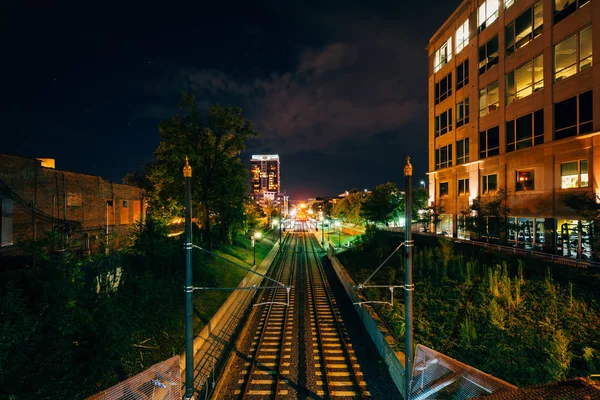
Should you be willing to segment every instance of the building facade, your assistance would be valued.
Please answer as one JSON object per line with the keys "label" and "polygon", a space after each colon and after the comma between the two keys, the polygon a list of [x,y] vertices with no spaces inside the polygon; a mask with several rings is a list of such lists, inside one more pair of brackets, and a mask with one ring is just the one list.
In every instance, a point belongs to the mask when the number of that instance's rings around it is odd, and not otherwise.
{"label": "building facade", "polygon": [[463,238],[470,238],[462,220],[474,199],[479,198],[484,203],[491,201],[505,188],[507,194],[508,220],[510,228],[505,238],[508,243],[521,248],[546,251],[569,256],[591,257],[593,252],[591,225],[563,203],[570,194],[587,194],[595,198],[600,188],[600,69],[592,54],[600,54],[600,1],[585,0],[464,0],[430,40],[427,48],[429,60],[428,100],[429,108],[429,179],[430,201],[440,208],[441,216],[436,232]]}
{"label": "building facade", "polygon": [[112,248],[119,247],[119,239],[128,234],[132,226],[145,215],[146,205],[144,190],[137,187],[109,182],[98,176],[54,169],[54,159],[39,159],[0,154],[0,197],[1,213],[0,234],[2,248],[7,248],[24,239],[42,239],[52,232],[63,242],[76,243],[85,251],[94,251],[102,246]]}
{"label": "building facade", "polygon": [[253,155],[251,159],[251,185],[252,193],[255,194],[269,192],[279,193],[281,187],[279,155]]}

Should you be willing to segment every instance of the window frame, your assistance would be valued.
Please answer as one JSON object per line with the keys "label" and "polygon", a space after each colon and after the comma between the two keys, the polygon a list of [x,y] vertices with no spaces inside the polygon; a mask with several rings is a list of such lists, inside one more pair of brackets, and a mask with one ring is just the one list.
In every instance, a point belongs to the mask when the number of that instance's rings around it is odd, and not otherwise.
{"label": "window frame", "polygon": [[[469,97],[467,97],[463,99],[463,100],[456,104],[456,128],[458,128],[469,123],[469,116],[470,110],[469,101]],[[462,117],[460,117],[459,112],[459,110],[462,110]]]}
{"label": "window frame", "polygon": [[[532,167],[528,169],[516,170],[515,173],[515,192],[520,192],[535,191],[535,171]],[[530,174],[531,179],[525,178],[525,174]],[[527,182],[527,186],[526,186],[524,182]],[[526,187],[531,185],[531,188]]]}
{"label": "window frame", "polygon": [[469,19],[467,18],[464,23],[459,26],[455,33],[455,52],[457,56],[468,44],[469,42],[470,31],[469,33]]}
{"label": "window frame", "polygon": [[[500,0],[485,0],[477,9],[477,14],[478,34],[484,30],[499,18]],[[493,8],[488,9],[492,3],[496,3],[496,8],[494,12],[490,12]],[[482,18],[482,8],[484,12]]]}
{"label": "window frame", "polygon": [[[586,188],[590,187],[590,183],[589,174],[590,174],[589,161],[588,159],[579,159],[570,161],[561,162],[560,167],[560,179],[561,177],[560,188],[563,190]],[[573,164],[571,163],[576,163],[577,167],[577,185],[573,186],[565,187],[563,177],[568,176],[574,176],[572,175],[563,175],[563,166],[569,164]],[[587,180],[585,181],[586,185],[582,185],[582,172],[583,168],[582,167],[582,163],[585,163],[585,168],[586,170],[585,175],[587,175]]]}
{"label": "window frame", "polygon": [[[442,67],[451,61],[452,57],[452,37],[451,37],[435,51],[434,56],[434,73],[438,72]],[[444,54],[441,53],[443,49],[446,50]]]}
{"label": "window frame", "polygon": [[[468,196],[470,193],[469,183],[469,179],[468,177],[466,178],[462,178],[457,180],[457,195],[460,196]],[[461,182],[463,187],[461,192]]]}
{"label": "window frame", "polygon": [[[435,98],[434,101],[436,105],[440,103],[452,95],[453,89],[452,71],[445,76],[437,82],[435,83],[434,94]],[[441,89],[444,82],[446,86],[446,89],[444,93],[442,93]]]}
{"label": "window frame", "polygon": [[[507,153],[543,144],[544,142],[544,109],[542,108],[531,113],[525,114],[510,121],[506,121],[505,132],[505,152]],[[523,119],[529,117],[531,118],[531,135],[528,137],[523,139],[519,139],[519,135],[518,128]]]}
{"label": "window frame", "polygon": [[[494,194],[497,192],[498,188],[498,175],[499,174],[496,173],[492,174],[482,175],[482,195],[489,195]],[[493,177],[491,176],[495,177],[495,184],[493,189],[490,189],[490,177]]]}
{"label": "window frame", "polygon": [[[446,110],[434,117],[434,132],[435,138],[439,137],[453,130],[453,120],[452,122],[453,111],[452,106]],[[445,127],[442,127],[442,120],[444,116],[446,123]]]}
{"label": "window frame", "polygon": [[[456,91],[468,85],[469,81],[469,60],[467,59],[462,63],[456,67]],[[459,79],[459,70],[462,70],[462,73],[463,77],[460,81]]]}
{"label": "window frame", "polygon": [[[529,96],[538,91],[544,88],[543,61],[543,55],[542,53],[528,62],[518,67],[506,74],[505,83],[506,91],[505,95],[506,105],[508,105]],[[516,75],[525,69],[525,75],[531,73],[531,79],[528,86],[521,88],[517,87],[518,80]],[[536,80],[536,68],[541,68],[541,79]],[[527,92],[523,95],[518,94],[529,90],[532,92]],[[531,69],[530,73],[527,69]]]}
{"label": "window frame", "polygon": [[[529,43],[543,34],[543,0],[539,0],[510,22],[505,28],[505,41],[506,57],[507,57],[513,54],[518,50],[524,47]],[[519,19],[527,15],[529,12],[530,21],[526,28],[520,32],[517,32]],[[536,14],[542,13],[541,23],[536,26]],[[529,30],[521,40],[518,39],[518,36]],[[522,41],[527,37],[528,41]]]}
{"label": "window frame", "polygon": [[566,5],[559,13],[556,9],[556,0],[553,0],[553,21],[555,25],[565,19],[579,9],[592,2],[589,0],[574,0],[569,3],[576,5],[570,10],[566,10],[570,5],[567,0]]}
{"label": "window frame", "polygon": [[[499,81],[495,81],[479,91],[479,117],[481,118],[486,116],[499,109],[499,98],[500,100],[499,91]],[[498,100],[494,103],[490,103],[488,100],[491,91],[490,88],[495,86],[496,95]],[[482,99],[485,99],[486,104],[482,107]],[[491,110],[489,109],[494,106],[496,107]]]}
{"label": "window frame", "polygon": [[470,141],[469,136],[460,140],[456,141],[456,165],[464,164],[469,162],[470,152]]}
{"label": "window frame", "polygon": [[[445,182],[439,182],[439,197],[445,197],[449,196],[449,182],[447,181],[443,181]],[[445,190],[442,190],[442,187],[445,187]]]}
{"label": "window frame", "polygon": [[[435,150],[435,155],[434,166],[435,170],[438,170],[451,167],[452,165],[452,143],[448,144],[448,145],[440,147]],[[442,157],[442,155],[445,155],[445,161]]]}
{"label": "window frame", "polygon": [[[593,111],[594,107],[593,102],[593,92],[591,89],[553,104],[554,130],[553,140],[559,140],[591,133],[593,132]],[[558,106],[572,100],[575,99],[575,124],[570,125],[558,128],[557,115],[558,117],[557,106]],[[591,101],[589,105],[586,104],[590,109],[585,111],[591,112],[591,120],[581,121],[582,115],[582,109],[581,100],[582,96],[590,96]],[[575,134],[568,134],[567,131],[575,129]],[[582,131],[582,126],[586,127]],[[563,135],[562,132],[566,132]]]}
{"label": "window frame", "polygon": [[[499,126],[495,126],[483,131],[479,131],[479,159],[489,158],[500,154],[500,137]],[[497,135],[497,140],[498,146],[496,147],[488,148],[488,144],[490,141],[489,136],[490,138],[490,133]],[[485,137],[485,145],[486,146],[482,147],[482,137]]]}
{"label": "window frame", "polygon": [[[553,79],[554,83],[560,82],[573,76],[578,74],[578,73],[590,68],[594,65],[593,60],[593,30],[592,25],[587,25],[578,31],[567,37],[555,45],[553,47]],[[557,71],[557,48],[566,42],[575,38],[575,62]],[[591,40],[590,47],[592,50],[591,54],[582,60],[581,57],[581,34],[589,30],[590,32],[590,36]],[[567,72],[563,74],[564,71],[570,70],[571,69],[575,70],[571,73]],[[589,64],[584,63],[589,59]]]}
{"label": "window frame", "polygon": [[[499,42],[498,33],[496,35],[486,42],[486,43],[479,47],[478,60],[478,70],[480,75],[488,71],[494,66],[498,64],[499,60]],[[489,45],[494,42],[495,41],[496,48],[495,52],[491,50],[491,55],[490,52]],[[486,54],[482,57],[482,53]]]}

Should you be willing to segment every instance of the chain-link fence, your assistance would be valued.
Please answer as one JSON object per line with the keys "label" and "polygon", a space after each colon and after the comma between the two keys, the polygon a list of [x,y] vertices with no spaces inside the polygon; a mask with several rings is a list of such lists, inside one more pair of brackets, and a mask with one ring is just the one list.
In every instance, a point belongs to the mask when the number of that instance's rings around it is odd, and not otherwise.
{"label": "chain-link fence", "polygon": [[181,387],[180,356],[175,356],[167,360],[154,365],[141,373],[134,376],[114,386],[88,398],[87,400],[144,400],[148,399],[157,400],[180,400],[182,396]]}
{"label": "chain-link fence", "polygon": [[508,383],[435,351],[422,345],[418,345],[416,349],[411,386],[410,400],[439,399],[450,399],[459,400],[486,395],[517,388]]}

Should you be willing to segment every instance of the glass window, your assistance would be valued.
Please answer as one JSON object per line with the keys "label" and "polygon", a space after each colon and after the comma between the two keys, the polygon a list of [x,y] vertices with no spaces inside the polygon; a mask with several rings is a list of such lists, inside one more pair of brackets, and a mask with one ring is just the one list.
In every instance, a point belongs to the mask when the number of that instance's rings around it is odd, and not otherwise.
{"label": "glass window", "polygon": [[436,105],[447,98],[452,94],[452,73],[450,73],[444,77],[438,82],[435,85],[435,103]]}
{"label": "glass window", "polygon": [[543,6],[542,1],[538,1],[534,6],[528,9],[519,16],[505,28],[506,38],[506,45],[507,55],[511,54],[517,50],[523,47],[535,38],[541,35],[543,26]]}
{"label": "glass window", "polygon": [[458,54],[462,49],[468,45],[469,41],[469,21],[468,19],[457,29],[455,38],[456,44],[455,49],[456,47],[456,54]]}
{"label": "glass window", "polygon": [[482,74],[498,63],[498,36],[496,35],[485,44],[479,48],[479,74]]}
{"label": "glass window", "polygon": [[480,32],[484,30],[488,26],[496,20],[498,16],[499,0],[487,0],[478,8],[478,31]]}
{"label": "glass window", "polygon": [[469,99],[465,98],[462,102],[458,103],[456,107],[456,124],[457,128],[466,124],[469,122]]}
{"label": "glass window", "polygon": [[504,1],[505,5],[505,8],[508,8],[514,4],[515,0],[506,0]]}
{"label": "glass window", "polygon": [[567,162],[561,164],[561,188],[564,189],[584,187],[588,187],[589,183],[588,174],[588,160],[580,160],[578,161]]}
{"label": "glass window", "polygon": [[447,63],[452,59],[452,38],[449,38],[447,42],[446,42],[435,52],[434,57],[434,72],[438,71]]}
{"label": "glass window", "polygon": [[516,120],[507,121],[506,126],[506,152],[509,152],[529,147],[536,145],[543,144],[544,140],[544,125],[543,108],[533,113],[525,115],[516,119]]}
{"label": "glass window", "polygon": [[463,87],[467,85],[469,82],[469,67],[468,60],[466,60],[456,68],[456,90],[458,90]]}
{"label": "glass window", "polygon": [[438,137],[452,130],[452,108],[450,108],[439,115],[435,117],[435,137]]}
{"label": "glass window", "polygon": [[592,132],[593,128],[593,96],[592,91],[588,91],[554,104],[555,131],[554,138],[556,140]]}
{"label": "glass window", "polygon": [[457,151],[456,160],[456,165],[464,164],[465,163],[469,162],[469,138],[465,138],[456,142],[456,153]]}
{"label": "glass window", "polygon": [[554,80],[557,82],[576,74],[579,71],[589,68],[592,64],[593,59],[592,48],[592,27],[589,26],[578,33],[567,38],[555,46],[554,51]]}
{"label": "glass window", "polygon": [[557,23],[564,19],[568,16],[574,12],[579,8],[582,7],[590,2],[590,0],[554,0],[555,9],[554,16],[554,23]]}
{"label": "glass window", "polygon": [[448,194],[448,182],[440,182],[439,187],[439,195],[440,197],[447,196]]}
{"label": "glass window", "polygon": [[482,178],[482,194],[486,194],[495,193],[497,189],[497,174],[492,174],[488,175],[484,175]]}
{"label": "glass window", "polygon": [[499,154],[499,142],[500,144],[499,135],[499,127],[494,127],[479,133],[479,137],[480,159],[481,159],[497,155]]}
{"label": "glass window", "polygon": [[485,116],[494,111],[498,109],[499,105],[499,96],[498,83],[497,81],[487,86],[485,89],[480,90],[479,109],[479,113],[480,117]]}
{"label": "glass window", "polygon": [[535,185],[534,182],[534,170],[529,170],[525,171],[516,171],[516,191],[527,191],[534,190]]}
{"label": "glass window", "polygon": [[463,178],[465,179],[459,179],[458,182],[458,195],[468,195],[469,193],[469,179],[467,178]]}
{"label": "glass window", "polygon": [[543,79],[543,55],[540,55],[533,60],[518,68],[506,75],[506,100],[508,104],[530,95],[535,91],[542,89],[544,84]]}
{"label": "glass window", "polygon": [[127,200],[123,200],[122,203],[122,207],[124,208],[128,208],[128,202]]}
{"label": "glass window", "polygon": [[451,167],[452,165],[452,144],[450,144],[435,150],[435,168],[436,170],[444,168]]}

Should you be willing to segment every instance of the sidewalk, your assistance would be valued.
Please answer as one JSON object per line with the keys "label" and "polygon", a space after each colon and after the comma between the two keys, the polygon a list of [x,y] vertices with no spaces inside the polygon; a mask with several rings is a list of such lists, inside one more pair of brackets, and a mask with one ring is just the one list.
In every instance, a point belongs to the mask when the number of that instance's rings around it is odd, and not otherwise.
{"label": "sidewalk", "polygon": [[[213,383],[219,378],[215,374],[214,369],[223,355],[225,349],[232,341],[239,325],[243,320],[256,294],[257,290],[236,290],[231,294],[194,340],[194,387],[200,392],[208,382]],[[256,267],[255,272],[265,275],[279,250],[279,244],[276,243],[260,265]],[[259,286],[264,278],[248,272],[237,287]],[[183,387],[185,384],[185,353],[181,355],[180,363]],[[186,391],[182,387],[182,394]]]}

